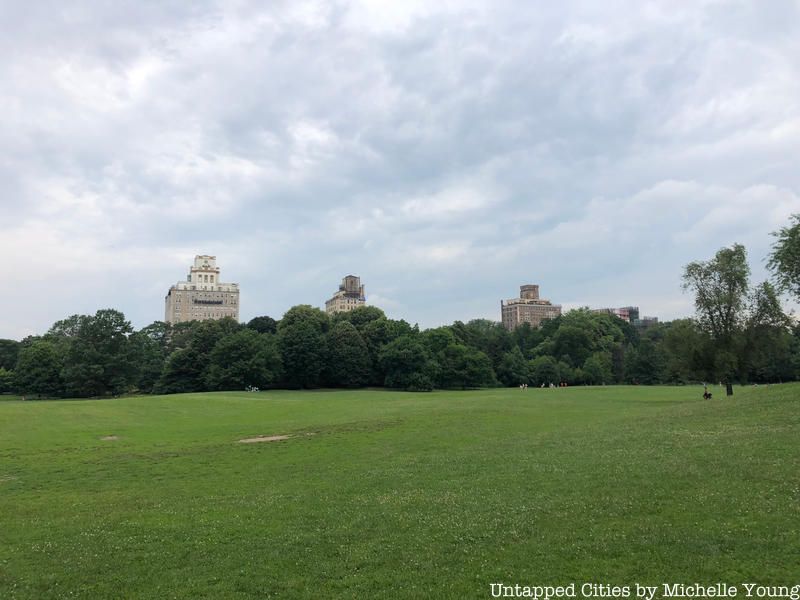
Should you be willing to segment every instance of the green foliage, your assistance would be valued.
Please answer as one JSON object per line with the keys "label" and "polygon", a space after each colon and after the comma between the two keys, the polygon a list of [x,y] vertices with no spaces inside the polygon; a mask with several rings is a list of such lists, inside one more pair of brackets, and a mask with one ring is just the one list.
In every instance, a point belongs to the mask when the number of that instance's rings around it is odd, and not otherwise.
{"label": "green foliage", "polygon": [[223,319],[215,320],[197,321],[192,323],[190,330],[188,346],[200,354],[203,360],[207,360],[209,354],[220,340],[229,335],[234,334],[242,330],[243,326],[238,323],[232,318],[228,317]]}
{"label": "green foliage", "polygon": [[13,371],[5,369],[4,367],[0,367],[0,394],[8,393],[14,390],[14,375]]}
{"label": "green foliage", "polygon": [[203,375],[206,364],[201,354],[191,347],[175,349],[167,358],[163,371],[155,388],[156,393],[168,394],[189,392],[202,390],[204,386]]}
{"label": "green foliage", "polygon": [[136,373],[134,379],[135,388],[142,392],[149,393],[153,392],[163,371],[167,356],[171,330],[171,326],[166,322],[157,321],[130,335],[129,341],[131,348],[130,352],[136,368]]}
{"label": "green foliage", "polygon": [[459,342],[482,352],[488,356],[494,371],[498,368],[504,357],[515,345],[507,329],[500,323],[484,319],[470,320],[466,325],[458,321],[453,324],[452,331]]}
{"label": "green foliage", "polygon": [[689,263],[685,268],[683,276],[683,288],[694,293],[699,326],[705,331],[725,350],[729,350],[734,336],[741,328],[744,322],[750,271],[748,266],[745,247],[736,243],[730,248],[721,248],[712,260]]}
{"label": "green foliage", "polygon": [[531,385],[539,386],[543,385],[548,386],[552,383],[557,385],[560,381],[560,374],[557,360],[553,357],[548,355],[544,355],[531,360],[529,364]]}
{"label": "green foliage", "polygon": [[278,381],[281,371],[281,360],[276,337],[272,334],[261,334],[249,328],[226,336],[218,341],[209,355],[208,365],[204,374],[205,388],[213,390],[242,390],[252,386],[260,388],[267,388]]}
{"label": "green foliage", "polygon": [[278,333],[290,327],[301,324],[309,324],[321,333],[326,333],[330,325],[330,320],[327,314],[323,311],[315,307],[308,305],[298,305],[291,308],[285,313],[278,326]]}
{"label": "green foliage", "polygon": [[[750,270],[747,261],[745,247],[735,243],[732,247],[720,249],[712,260],[692,262],[685,267],[683,278],[683,288],[694,293],[699,327],[713,339],[713,377],[729,383],[741,369],[738,352],[739,336],[745,324],[747,297]],[[732,394],[732,387],[728,385],[728,395]]]}
{"label": "green foliage", "polygon": [[380,308],[373,306],[369,306],[363,305],[352,310],[339,313],[334,316],[334,321],[346,321],[352,324],[361,332],[366,325],[377,320],[386,319],[386,315]]}
{"label": "green foliage", "polygon": [[772,272],[780,289],[791,294],[800,302],[800,213],[790,216],[790,224],[773,233],[776,240],[772,247],[767,265]]}
{"label": "green foliage", "polygon": [[691,319],[681,319],[672,322],[664,327],[663,339],[661,345],[665,355],[665,362],[664,381],[671,383],[684,383],[707,381],[714,379],[711,373],[713,361],[712,341],[708,335],[701,331],[696,322]]}
{"label": "green foliage", "polygon": [[48,334],[60,339],[66,346],[62,375],[67,395],[79,397],[96,396],[122,393],[132,386],[135,372],[135,366],[128,337],[133,328],[121,312],[111,309],[98,310],[94,316],[81,316],[70,319],[66,326],[62,327],[65,322],[58,323]]}
{"label": "green foliage", "polygon": [[395,339],[384,346],[379,355],[379,361],[382,369],[385,374],[385,386],[391,388],[406,389],[420,381],[418,375],[422,375],[431,383],[436,371],[436,364],[431,360],[429,352],[417,336],[404,335]]}
{"label": "green foliage", "polygon": [[553,338],[552,355],[557,357],[574,366],[583,364],[586,359],[591,355],[593,348],[592,340],[589,333],[586,329],[576,325],[565,324],[558,329]]}
{"label": "green foliage", "polygon": [[650,385],[660,383],[665,380],[665,373],[667,358],[661,345],[649,339],[643,339],[638,347],[630,347],[625,358],[625,380],[629,383]]}
{"label": "green foliage", "polygon": [[64,385],[61,377],[62,359],[57,350],[56,344],[52,341],[44,339],[40,339],[23,346],[19,351],[14,380],[17,389],[21,394],[50,397],[59,396],[63,393]]}
{"label": "green foliage", "polygon": [[300,305],[292,308],[286,313],[278,326],[279,347],[283,362],[285,384],[294,387],[318,387],[321,383],[322,374],[326,366],[327,351],[326,342],[326,334],[330,324],[328,316],[320,310],[307,305]]}
{"label": "green foliage", "polygon": [[421,333],[421,340],[427,349],[433,356],[445,350],[449,346],[456,344],[457,340],[451,327],[439,327],[438,328],[428,329]]}
{"label": "green foliage", "polygon": [[342,320],[335,323],[327,334],[326,346],[328,351],[326,363],[326,380],[328,384],[337,387],[360,387],[369,383],[371,373],[372,363],[367,346],[355,326],[349,320]]}
{"label": "green foliage", "polygon": [[418,335],[418,330],[410,326],[407,322],[391,320],[384,317],[366,322],[360,329],[360,333],[367,347],[371,364],[370,385],[384,385],[386,374],[381,365],[380,358],[380,352],[387,344],[404,335]]}
{"label": "green foliage", "polygon": [[436,358],[439,366],[438,381],[438,387],[445,388],[458,388],[465,389],[485,386],[494,383],[494,375],[489,358],[485,353],[461,344],[450,344],[437,354]]}
{"label": "green foliage", "polygon": [[17,361],[20,343],[14,340],[4,339],[0,339],[0,368],[4,368],[8,370],[13,370]]}
{"label": "green foliage", "polygon": [[[528,359],[533,358],[535,348],[544,341],[544,328],[533,328],[526,322],[515,328],[510,335],[513,344],[519,348],[524,358]],[[549,320],[546,324],[549,330],[551,326]],[[560,323],[560,319],[557,321]]]}
{"label": "green foliage", "polygon": [[247,323],[246,327],[259,333],[268,333],[272,334],[277,333],[277,328],[278,322],[274,319],[268,316],[260,316],[252,319]]}
{"label": "green foliage", "polygon": [[430,377],[424,373],[415,372],[409,377],[406,383],[406,391],[415,392],[429,392],[433,391],[434,387],[433,383]]}
{"label": "green foliage", "polygon": [[592,385],[609,384],[613,382],[612,363],[612,358],[609,352],[596,352],[586,359],[582,367],[584,382]]}
{"label": "green foliage", "polygon": [[505,353],[496,370],[496,374],[499,381],[505,386],[512,386],[530,382],[530,369],[527,362],[518,346],[514,346],[512,350]]}

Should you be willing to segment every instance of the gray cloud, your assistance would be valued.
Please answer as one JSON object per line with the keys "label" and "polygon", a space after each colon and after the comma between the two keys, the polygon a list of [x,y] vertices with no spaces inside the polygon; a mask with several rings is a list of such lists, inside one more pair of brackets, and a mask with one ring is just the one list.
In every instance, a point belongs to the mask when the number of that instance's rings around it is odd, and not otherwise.
{"label": "gray cloud", "polygon": [[2,9],[0,108],[5,116],[0,143],[0,249],[6,258],[6,293],[0,296],[0,338],[42,331],[64,315],[118,306],[139,326],[163,317],[162,298],[170,284],[183,277],[194,253],[216,253],[226,278],[242,283],[242,319],[265,313],[277,317],[296,302],[321,305],[348,271],[362,275],[371,299],[394,316],[429,325],[477,317],[498,318],[498,299],[512,296],[520,283],[539,281],[544,295],[570,306],[639,304],[644,312],[670,318],[691,313],[691,300],[679,292],[681,266],[736,241],[747,244],[756,277],[763,278],[770,233],[800,209],[800,10],[795,2],[710,2],[693,3],[569,2],[560,7],[506,2],[364,2],[213,3],[20,4]]}

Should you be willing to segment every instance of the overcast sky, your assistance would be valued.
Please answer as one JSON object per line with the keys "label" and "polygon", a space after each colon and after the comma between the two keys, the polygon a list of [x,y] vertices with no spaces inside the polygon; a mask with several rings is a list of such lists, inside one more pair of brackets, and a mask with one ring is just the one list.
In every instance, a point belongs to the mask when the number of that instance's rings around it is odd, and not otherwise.
{"label": "overcast sky", "polygon": [[195,254],[216,254],[223,280],[241,283],[241,320],[265,314],[278,318],[293,304],[323,305],[347,273],[361,275],[370,304],[425,327],[482,317],[499,320],[500,299],[518,296],[519,284],[539,283],[542,296],[568,307],[639,305],[643,313],[669,319],[692,314],[692,298],[679,289],[683,265],[737,241],[747,246],[755,282],[766,277],[764,262],[774,231],[800,210],[800,5],[797,1],[686,2],[368,1],[354,2],[18,2],[0,0],[0,249],[3,259],[0,338],[42,333],[58,318],[108,307],[121,309],[137,328],[164,317],[164,297],[170,285],[184,279]]}

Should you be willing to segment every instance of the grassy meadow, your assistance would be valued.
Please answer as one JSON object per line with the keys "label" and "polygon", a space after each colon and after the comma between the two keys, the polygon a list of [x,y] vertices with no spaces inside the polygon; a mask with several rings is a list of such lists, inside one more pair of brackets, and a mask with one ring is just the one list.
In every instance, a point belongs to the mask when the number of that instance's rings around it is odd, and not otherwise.
{"label": "grassy meadow", "polygon": [[[381,391],[287,391],[214,393],[98,400],[25,402],[12,398],[0,399],[0,599],[97,598],[489,598],[489,583],[558,584],[589,581],[614,584],[678,582],[796,584],[800,574],[800,385],[739,388],[731,401],[716,387],[713,401],[702,401],[702,388],[612,387],[413,393]],[[238,443],[241,439],[281,434],[290,438],[260,443]]]}

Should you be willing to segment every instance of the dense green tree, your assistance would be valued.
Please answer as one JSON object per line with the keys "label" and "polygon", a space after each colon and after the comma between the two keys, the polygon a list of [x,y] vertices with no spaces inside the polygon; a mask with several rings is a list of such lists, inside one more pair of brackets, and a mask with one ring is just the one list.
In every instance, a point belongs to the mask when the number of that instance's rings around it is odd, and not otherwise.
{"label": "dense green tree", "polygon": [[369,384],[372,364],[368,348],[355,326],[349,320],[342,320],[335,323],[327,333],[326,345],[328,352],[325,373],[325,379],[329,385],[348,387],[359,387]]}
{"label": "dense green tree", "polygon": [[800,213],[791,216],[789,225],[773,233],[776,239],[768,260],[768,266],[773,273],[780,289],[790,293],[800,302]]}
{"label": "dense green tree", "polygon": [[585,382],[592,385],[606,384],[613,383],[612,362],[612,358],[610,352],[596,352],[586,359],[582,367],[583,375]]}
{"label": "dense green tree", "polygon": [[292,308],[285,314],[278,327],[278,339],[284,370],[285,383],[292,387],[318,387],[321,382],[321,376],[326,365],[327,350],[326,345],[326,336],[329,326],[329,318],[325,313],[308,305],[300,305]]}
{"label": "dense green tree", "polygon": [[663,336],[660,344],[665,356],[664,382],[686,384],[692,382],[709,381],[714,379],[713,368],[712,342],[709,336],[702,331],[693,319],[681,319],[662,326]]}
{"label": "dense green tree", "polygon": [[494,384],[495,378],[489,358],[485,353],[461,344],[450,344],[435,356],[439,366],[438,380],[440,388],[471,388]]}
{"label": "dense green tree", "polygon": [[281,359],[276,336],[272,334],[261,334],[252,329],[248,328],[228,335],[219,340],[209,355],[208,365],[204,374],[205,388],[215,390],[242,390],[250,386],[265,388],[277,382],[281,373]]}
{"label": "dense green tree", "polygon": [[20,343],[14,340],[6,339],[0,339],[0,368],[4,368],[8,370],[13,370],[17,361]]}
{"label": "dense green tree", "polygon": [[496,373],[498,379],[504,386],[514,386],[525,383],[529,383],[530,377],[530,371],[529,366],[518,346],[514,346],[511,350],[504,355],[499,364]]}
{"label": "dense green tree", "polygon": [[277,333],[277,328],[278,322],[274,319],[268,316],[259,316],[252,319],[247,323],[246,327],[259,333],[268,333],[273,334]]}
{"label": "dense green tree", "polygon": [[664,381],[667,358],[663,349],[660,345],[650,339],[642,339],[638,347],[629,347],[625,359],[625,379],[628,383],[652,385]]}
{"label": "dense green tree", "polygon": [[135,387],[142,392],[150,393],[154,390],[163,371],[167,356],[171,330],[171,325],[165,322],[157,321],[130,335],[129,340],[131,349],[130,354],[136,368],[133,380]]}
{"label": "dense green tree", "polygon": [[228,317],[222,319],[201,321],[195,322],[191,329],[189,340],[189,346],[203,357],[203,360],[207,359],[209,354],[220,340],[227,336],[241,331],[244,327],[232,318]]}
{"label": "dense green tree", "polygon": [[29,342],[20,349],[14,376],[16,388],[21,394],[43,396],[58,396],[63,394],[63,383],[61,378],[62,358],[58,353],[56,344],[50,340],[44,339]]}
{"label": "dense green tree", "polygon": [[755,288],[751,296],[749,313],[739,352],[739,379],[743,381],[766,382],[787,380],[795,377],[793,362],[793,340],[790,328],[791,320],[783,311],[775,289],[769,282],[765,282]]}
{"label": "dense green tree", "polygon": [[74,314],[64,319],[55,322],[45,335],[53,341],[58,341],[64,339],[72,339],[78,336],[87,319],[91,316]]}
{"label": "dense green tree", "polygon": [[432,355],[437,355],[449,346],[457,343],[457,340],[451,328],[446,326],[426,330],[421,333],[421,341]]}
{"label": "dense green tree", "polygon": [[168,355],[178,349],[183,349],[188,348],[192,340],[195,329],[204,323],[200,321],[186,321],[178,323],[172,325],[167,338],[167,345],[166,350]]}
{"label": "dense green tree", "polygon": [[[205,374],[211,363],[211,353],[218,343],[226,337],[241,332],[245,328],[231,317],[223,319],[178,323],[165,331],[166,343],[164,349],[166,357],[163,370],[153,390],[157,393],[175,393],[201,391],[206,389]],[[156,332],[151,332],[157,336]]]}
{"label": "dense green tree", "polygon": [[683,280],[683,289],[692,291],[695,296],[695,305],[700,327],[710,335],[715,344],[715,350],[719,355],[714,358],[714,374],[727,383],[727,395],[733,395],[732,380],[738,369],[738,364],[736,351],[737,336],[742,329],[746,314],[746,306],[749,283],[749,269],[744,246],[735,243],[732,247],[720,249],[712,260],[706,261],[696,261],[688,264],[684,269]]}
{"label": "dense green tree", "polygon": [[558,379],[559,383],[562,382],[572,385],[584,382],[582,378],[583,377],[582,372],[563,361],[559,361],[557,365]]}
{"label": "dense green tree", "polygon": [[174,350],[167,358],[163,371],[155,387],[154,392],[164,394],[202,391],[204,387],[203,376],[208,360],[190,346]]}
{"label": "dense green tree", "polygon": [[[104,309],[96,312],[94,316],[82,316],[74,320],[63,335],[64,339],[69,339],[63,361],[62,378],[68,395],[80,397],[122,393],[132,386],[135,372],[135,366],[128,337],[133,328],[121,312],[111,309]],[[52,329],[50,334],[59,339],[62,334]]]}
{"label": "dense green tree", "polygon": [[430,356],[429,352],[418,336],[408,334],[398,337],[387,344],[380,350],[379,359],[382,369],[386,374],[384,383],[386,387],[394,388],[407,389],[414,384],[419,385],[426,382],[431,385],[436,376],[437,366]]}
{"label": "dense green tree", "polygon": [[386,315],[380,308],[373,306],[369,306],[363,305],[352,310],[338,313],[334,317],[333,321],[345,321],[349,322],[353,325],[360,331],[368,324],[374,321],[382,319],[386,319]]}
{"label": "dense green tree", "polygon": [[330,318],[324,311],[310,305],[297,305],[292,307],[285,313],[278,326],[278,334],[283,329],[299,324],[310,324],[316,329],[322,333],[326,333],[330,326]]}
{"label": "dense green tree", "polygon": [[589,332],[585,329],[575,325],[564,324],[558,329],[552,339],[553,343],[552,351],[552,355],[574,366],[582,365],[585,360],[590,356],[593,350],[593,344]]}
{"label": "dense green tree", "polygon": [[532,359],[529,364],[531,385],[539,386],[543,385],[548,386],[552,383],[557,385],[560,381],[560,376],[558,362],[553,356],[545,355]]}
{"label": "dense green tree", "polygon": [[510,335],[512,341],[520,350],[525,359],[530,359],[534,357],[534,350],[544,339],[544,335],[542,329],[538,328],[534,328],[527,322],[516,327]]}
{"label": "dense green tree", "polygon": [[507,329],[500,323],[485,319],[474,319],[465,324],[458,321],[453,324],[452,331],[459,342],[486,354],[489,358],[493,369],[497,369],[504,357],[515,345]]}
{"label": "dense green tree", "polygon": [[365,323],[359,331],[367,347],[371,363],[370,385],[384,385],[386,374],[383,370],[380,360],[380,352],[387,344],[404,335],[418,335],[418,329],[401,320],[397,321],[384,318],[379,318]]}
{"label": "dense green tree", "polygon": [[14,387],[14,375],[13,371],[7,369],[1,366],[0,367],[0,394],[7,393],[13,391]]}

